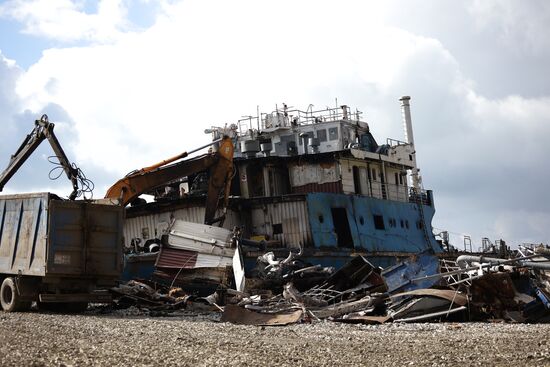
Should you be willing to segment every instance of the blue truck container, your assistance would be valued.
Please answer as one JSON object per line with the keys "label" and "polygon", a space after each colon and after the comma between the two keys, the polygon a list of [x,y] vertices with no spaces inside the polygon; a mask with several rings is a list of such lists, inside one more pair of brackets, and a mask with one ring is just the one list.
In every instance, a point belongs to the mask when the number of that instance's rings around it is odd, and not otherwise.
{"label": "blue truck container", "polygon": [[122,206],[97,204],[89,201],[73,201],[63,200],[50,192],[0,196],[0,302],[4,311],[22,311],[30,308],[32,301],[38,302],[39,306],[48,309],[61,307],[66,310],[84,308],[88,302],[110,302],[110,295],[106,292],[99,291],[115,284],[122,271],[122,231],[124,215]]}

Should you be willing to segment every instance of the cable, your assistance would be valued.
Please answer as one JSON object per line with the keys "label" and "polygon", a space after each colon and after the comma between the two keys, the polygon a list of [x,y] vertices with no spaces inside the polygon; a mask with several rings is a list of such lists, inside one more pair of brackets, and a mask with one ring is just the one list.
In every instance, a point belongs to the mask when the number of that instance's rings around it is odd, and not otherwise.
{"label": "cable", "polygon": [[[86,177],[84,173],[75,163],[71,163],[71,168],[73,172],[76,172],[76,178],[78,186],[77,198],[82,196],[84,200],[91,200],[93,197],[93,191],[95,187],[94,182]],[[65,168],[60,162],[59,157],[55,156],[48,156],[48,161],[56,166],[49,171],[49,180],[56,180],[60,177],[65,173]],[[89,197],[86,195],[89,194]],[[57,161],[53,159],[57,159]]]}

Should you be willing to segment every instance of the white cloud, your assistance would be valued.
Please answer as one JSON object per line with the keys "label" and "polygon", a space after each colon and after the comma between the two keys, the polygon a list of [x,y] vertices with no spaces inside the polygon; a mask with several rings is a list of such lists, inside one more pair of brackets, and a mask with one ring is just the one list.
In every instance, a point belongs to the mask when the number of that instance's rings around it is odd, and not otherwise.
{"label": "white cloud", "polygon": [[[185,2],[165,6],[167,13],[160,17],[155,25],[142,33],[129,33],[114,44],[46,50],[40,61],[31,67],[20,83],[18,90],[35,109],[50,100],[64,106],[75,119],[80,133],[79,160],[93,160],[119,174],[182,150],[190,149],[209,139],[201,133],[205,127],[234,120],[245,113],[255,113],[257,103],[270,108],[276,103],[295,101],[307,105],[312,91],[320,85],[336,84],[340,81],[357,79],[384,89],[392,83],[392,79],[417,47],[432,48],[433,41],[410,35],[400,30],[382,27],[375,21],[374,8],[356,12],[355,17],[373,21],[366,24],[352,22],[347,29],[338,30],[338,26],[350,20],[334,18],[330,8],[322,8],[307,19],[287,12],[284,6],[275,6],[265,9],[252,2],[241,8],[234,3],[218,2],[214,5],[201,2]],[[334,29],[318,26],[338,19]],[[127,156],[119,166],[113,158]],[[96,149],[99,141],[109,149]],[[335,93],[323,102],[332,103]],[[354,32],[361,41],[354,37],[346,37]],[[305,30],[297,33],[295,27]],[[213,5],[218,11],[211,13]],[[257,11],[254,17],[249,11]]]}
{"label": "white cloud", "polygon": [[550,2],[543,0],[522,1],[520,0],[473,0],[468,9],[474,17],[479,28],[485,30],[489,30],[498,34],[498,38],[510,48],[517,49],[519,53],[526,51],[536,54],[547,54],[550,47],[550,39],[548,36],[548,24],[550,24]]}
{"label": "white cloud", "polygon": [[[40,117],[40,111],[31,111],[28,106],[15,91],[17,83],[24,73],[13,60],[6,59],[0,52],[0,105],[0,114],[2,118],[2,127],[0,131],[0,173],[7,167],[10,157],[20,145],[24,138],[34,127],[33,121]],[[53,183],[48,180],[48,173],[53,166],[48,162],[48,157],[54,154],[53,150],[45,143],[32,155],[4,187],[3,194],[18,192],[39,191],[52,191],[60,193],[67,193],[71,191],[67,180],[62,179]],[[56,132],[70,158],[74,156],[70,138],[74,136],[70,119],[62,108],[51,103],[47,103],[44,105],[56,122]]]}
{"label": "white cloud", "polygon": [[[110,172],[98,180],[99,192],[127,172],[201,145],[210,139],[202,131],[209,126],[234,122],[243,115],[255,113],[257,103],[265,111],[283,102],[305,108],[310,102],[319,107],[333,104],[334,98],[365,111],[374,134],[383,142],[387,136],[398,138],[402,136],[398,98],[405,93],[413,96],[413,119],[420,163],[427,187],[435,189],[436,204],[440,196],[445,206],[439,206],[435,221],[459,232],[497,236],[502,227],[495,213],[508,213],[510,218],[523,215],[519,209],[528,207],[533,212],[548,213],[540,206],[544,179],[550,177],[538,167],[550,152],[545,140],[549,135],[550,97],[528,98],[515,94],[499,99],[489,99],[476,91],[474,82],[462,73],[459,63],[440,41],[386,25],[387,12],[375,3],[343,2],[336,9],[333,3],[186,1],[164,3],[154,25],[145,31],[121,33],[118,27],[108,44],[100,33],[89,33],[93,45],[45,50],[42,58],[19,79],[17,91],[25,105],[37,111],[50,103],[61,105],[74,120],[78,138],[75,160],[83,166],[99,167]],[[524,234],[522,227],[513,228],[514,221],[508,220],[508,233],[515,242]],[[519,195],[518,171],[529,186],[524,198]],[[542,229],[538,233],[546,243],[550,240],[550,231]],[[69,31],[71,24],[59,23]],[[514,198],[504,197],[511,192],[516,194]]]}
{"label": "white cloud", "polygon": [[125,18],[126,9],[122,0],[99,0],[97,13],[89,14],[83,11],[83,4],[69,0],[9,0],[0,6],[0,16],[16,19],[24,25],[24,33],[65,42],[85,41],[102,42],[112,42],[122,35],[122,31],[129,26]]}

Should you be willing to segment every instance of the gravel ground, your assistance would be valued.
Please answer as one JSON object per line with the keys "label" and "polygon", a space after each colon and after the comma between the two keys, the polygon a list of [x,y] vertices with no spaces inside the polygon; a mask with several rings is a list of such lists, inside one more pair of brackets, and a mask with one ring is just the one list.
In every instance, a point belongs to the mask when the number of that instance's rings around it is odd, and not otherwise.
{"label": "gravel ground", "polygon": [[327,322],[279,327],[240,326],[218,322],[216,315],[164,317],[152,317],[119,311],[109,314],[89,312],[78,315],[61,315],[35,312],[25,313],[0,313],[0,365],[5,366],[149,366],[166,365],[213,366],[217,365],[240,366],[330,366],[341,365],[422,366],[550,366],[550,325],[534,325],[473,323],[453,324],[391,324],[375,326],[342,324]]}

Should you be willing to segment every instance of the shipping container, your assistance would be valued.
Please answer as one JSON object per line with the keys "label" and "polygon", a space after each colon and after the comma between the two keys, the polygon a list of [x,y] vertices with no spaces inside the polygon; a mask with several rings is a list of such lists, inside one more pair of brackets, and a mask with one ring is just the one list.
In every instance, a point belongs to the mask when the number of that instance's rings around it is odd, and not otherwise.
{"label": "shipping container", "polygon": [[96,291],[115,284],[122,271],[122,256],[123,208],[115,205],[102,205],[87,201],[73,201],[63,200],[49,192],[0,196],[0,280],[2,284],[0,291],[0,299],[3,309],[8,311],[23,310],[30,307],[31,302],[63,304],[70,303],[84,305],[89,302],[104,302],[110,300],[108,293]]}

